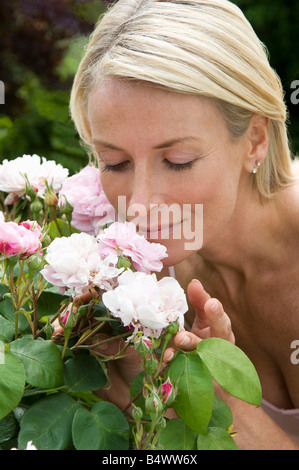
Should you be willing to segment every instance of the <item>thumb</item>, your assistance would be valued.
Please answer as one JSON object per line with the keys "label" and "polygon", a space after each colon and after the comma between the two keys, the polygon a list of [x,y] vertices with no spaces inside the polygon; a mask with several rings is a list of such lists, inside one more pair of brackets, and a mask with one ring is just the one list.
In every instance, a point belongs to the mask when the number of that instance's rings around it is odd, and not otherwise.
{"label": "thumb", "polygon": [[205,290],[203,286],[199,280],[193,279],[189,284],[187,290],[188,299],[194,308],[196,316],[195,317],[192,330],[201,330],[205,328],[209,327],[209,322],[206,315],[205,308],[206,303],[211,297]]}
{"label": "thumb", "polygon": [[233,343],[235,343],[235,338],[233,333],[230,319],[225,312],[221,303],[216,299],[211,299],[207,301],[205,306],[206,318],[208,319],[210,326],[210,331],[211,337],[216,337],[224,339]]}

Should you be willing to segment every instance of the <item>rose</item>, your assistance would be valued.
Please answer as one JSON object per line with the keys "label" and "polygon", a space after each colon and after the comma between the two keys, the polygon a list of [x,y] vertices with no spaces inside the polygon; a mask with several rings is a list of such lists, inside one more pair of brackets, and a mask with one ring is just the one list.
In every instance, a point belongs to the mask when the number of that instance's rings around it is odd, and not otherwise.
{"label": "rose", "polygon": [[117,217],[116,213],[113,207],[107,199],[103,191],[100,182],[99,171],[96,167],[88,165],[77,174],[66,179],[59,193],[59,204],[63,207],[67,201],[73,207],[72,218],[71,222],[74,227],[83,232],[93,235],[98,232],[100,227],[115,221]]}
{"label": "rose", "polygon": [[57,193],[61,187],[63,182],[68,177],[68,169],[63,168],[61,164],[58,164],[54,161],[49,161],[35,154],[33,155],[24,155],[13,160],[7,160],[6,158],[0,166],[0,191],[8,193],[5,203],[10,204],[14,202],[18,197],[24,196],[26,189],[26,178],[31,186],[32,186],[40,197],[44,196],[46,188],[45,180]]}
{"label": "rose", "polygon": [[175,395],[173,386],[169,378],[161,385],[161,387],[157,390],[160,392],[162,401],[166,404],[170,404],[174,401]]}
{"label": "rose", "polygon": [[41,239],[42,237],[42,230],[41,226],[35,221],[27,220],[23,222],[18,223],[20,224],[18,225],[23,226],[27,229],[30,230],[35,234],[37,238]]}
{"label": "rose", "polygon": [[112,253],[119,254],[120,250],[123,255],[130,258],[133,266],[136,270],[148,273],[152,271],[161,271],[163,267],[161,260],[169,255],[166,254],[166,249],[163,245],[156,243],[150,243],[144,236],[137,233],[135,224],[131,222],[119,223],[121,222],[116,222],[100,232],[97,238],[102,246],[101,250],[101,254],[105,256]]}
{"label": "rose", "polygon": [[41,244],[40,240],[41,236],[41,227],[34,221],[28,221],[24,223],[17,224],[13,222],[8,222],[0,221],[0,251],[4,256],[8,257],[16,255],[19,255],[23,258],[31,255],[41,249]]}
{"label": "rose", "polygon": [[127,270],[118,277],[118,286],[112,290],[104,293],[102,297],[103,302],[110,311],[113,316],[120,318],[125,327],[134,327],[134,334],[139,330],[144,331],[144,335],[148,337],[152,336],[157,339],[166,327],[173,322],[177,321],[180,330],[183,329],[184,321],[183,316],[188,309],[185,293],[177,281],[171,277],[166,277],[158,281],[155,274],[146,274],[142,272],[134,272]]}
{"label": "rose", "polygon": [[100,256],[98,243],[94,237],[83,232],[73,234],[69,237],[55,238],[51,244],[47,247],[47,253],[45,258],[48,263],[41,272],[45,279],[52,284],[59,287],[64,291],[68,288],[72,289],[74,295],[81,295],[85,292],[93,285],[105,290],[110,289],[115,285],[115,279],[124,270],[116,268],[117,260],[117,256],[110,256],[104,259]]}

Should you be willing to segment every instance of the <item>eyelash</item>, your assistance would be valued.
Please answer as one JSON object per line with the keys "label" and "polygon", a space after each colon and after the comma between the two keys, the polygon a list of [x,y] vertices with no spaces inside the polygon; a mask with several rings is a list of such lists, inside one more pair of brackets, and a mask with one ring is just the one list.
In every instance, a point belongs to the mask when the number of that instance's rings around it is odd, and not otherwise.
{"label": "eyelash", "polygon": [[102,171],[104,172],[109,171],[113,171],[118,172],[116,171],[121,171],[125,168],[128,163],[129,162],[125,161],[115,165],[111,165],[105,164],[105,165]]}
{"label": "eyelash", "polygon": [[168,168],[172,170],[179,171],[181,171],[189,169],[192,167],[195,161],[195,160],[179,164],[180,163],[174,163],[167,160],[164,160],[164,162],[167,167]]}
{"label": "eyelash", "polygon": [[[169,161],[165,159],[163,161],[167,168],[176,171],[181,171],[189,169],[194,165],[195,160],[194,160],[184,163],[178,164],[180,163],[174,163]],[[115,165],[110,165],[106,164],[103,169],[102,171],[104,172],[109,171],[114,171],[116,172],[124,170],[127,165],[130,162],[126,161]]]}

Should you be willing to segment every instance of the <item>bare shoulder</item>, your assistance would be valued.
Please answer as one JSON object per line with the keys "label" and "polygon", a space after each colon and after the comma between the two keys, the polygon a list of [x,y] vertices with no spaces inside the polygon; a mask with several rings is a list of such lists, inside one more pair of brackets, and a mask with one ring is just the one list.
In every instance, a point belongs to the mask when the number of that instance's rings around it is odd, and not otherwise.
{"label": "bare shoulder", "polygon": [[294,184],[281,192],[279,197],[281,208],[284,214],[287,219],[286,221],[287,225],[291,224],[290,225],[295,232],[299,234],[299,164],[298,167],[298,180],[294,182]]}

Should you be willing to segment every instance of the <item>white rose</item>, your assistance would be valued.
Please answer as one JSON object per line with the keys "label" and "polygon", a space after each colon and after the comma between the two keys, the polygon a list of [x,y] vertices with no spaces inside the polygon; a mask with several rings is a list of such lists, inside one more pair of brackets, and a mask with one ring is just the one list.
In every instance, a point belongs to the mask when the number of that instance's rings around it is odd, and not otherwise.
{"label": "white rose", "polygon": [[153,334],[154,337],[159,337],[165,328],[174,321],[178,320],[179,329],[183,329],[184,323],[184,315],[188,309],[185,293],[177,281],[167,276],[158,282],[155,274],[148,274],[141,272],[133,272],[128,270],[119,276],[118,281],[118,286],[113,290],[104,293],[102,300],[106,306],[114,316],[119,317],[125,327],[133,327],[135,331],[142,329],[147,337]]}
{"label": "white rose", "polygon": [[102,289],[111,289],[115,284],[115,279],[123,270],[116,267],[117,261],[117,256],[109,257],[104,260],[100,256],[98,243],[94,237],[84,233],[77,233],[67,237],[55,238],[51,244],[47,247],[47,254],[45,258],[48,263],[41,272],[45,279],[52,284],[65,289],[69,288],[73,289],[75,295],[80,295],[87,290],[91,286],[96,286]]}
{"label": "white rose", "polygon": [[24,155],[13,160],[7,160],[6,158],[0,166],[0,191],[2,191],[10,194],[8,201],[13,203],[14,197],[21,197],[25,194],[26,188],[26,184],[25,175],[26,175],[30,184],[37,192],[39,196],[43,197],[46,189],[45,179],[49,185],[52,185],[55,191],[59,191],[64,181],[68,176],[68,169],[63,168],[61,164],[58,164],[54,161],[49,161],[35,154],[33,155]]}

